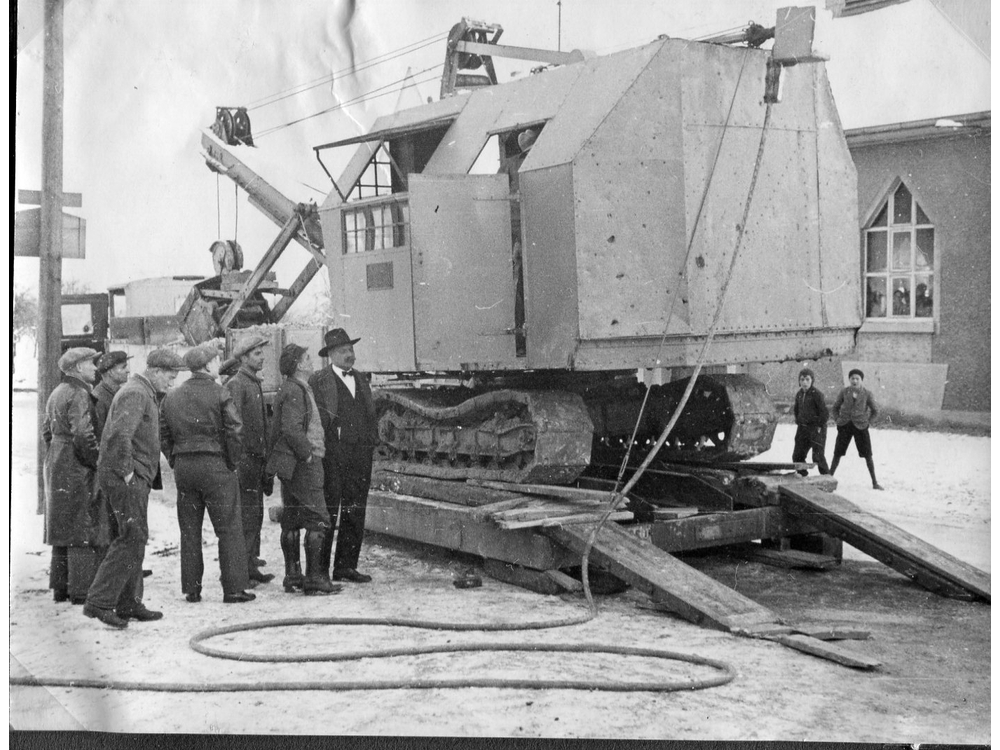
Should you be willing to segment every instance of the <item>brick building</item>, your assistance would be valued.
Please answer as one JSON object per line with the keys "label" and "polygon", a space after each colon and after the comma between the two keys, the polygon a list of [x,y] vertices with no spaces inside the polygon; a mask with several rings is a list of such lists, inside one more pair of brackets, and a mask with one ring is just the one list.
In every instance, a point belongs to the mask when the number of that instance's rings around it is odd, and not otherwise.
{"label": "brick building", "polygon": [[[990,9],[987,0],[828,0],[826,6],[833,14],[817,27],[818,43],[831,58],[826,67],[858,175],[859,239],[858,271],[862,280],[864,319],[853,354],[815,363],[820,383],[830,400],[846,379],[846,371],[857,365],[866,372],[866,383],[885,405],[908,413],[931,410],[990,411],[990,228]],[[797,363],[750,368],[780,401],[795,392]],[[892,29],[898,44],[886,44],[886,29]]]}

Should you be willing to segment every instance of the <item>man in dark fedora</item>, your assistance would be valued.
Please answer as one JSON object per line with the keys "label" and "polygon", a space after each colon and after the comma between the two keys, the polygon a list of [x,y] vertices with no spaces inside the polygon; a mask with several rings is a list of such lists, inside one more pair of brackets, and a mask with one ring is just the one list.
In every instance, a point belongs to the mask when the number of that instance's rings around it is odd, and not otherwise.
{"label": "man in dark fedora", "polygon": [[263,497],[267,480],[265,474],[269,429],[269,423],[260,374],[264,366],[265,348],[270,342],[266,336],[249,335],[233,349],[231,358],[239,362],[238,370],[225,384],[232,398],[233,403],[242,421],[243,452],[237,467],[242,524],[248,560],[248,573],[251,581],[267,583],[275,577],[260,570],[260,541],[263,518]]}
{"label": "man in dark fedora", "polygon": [[343,328],[327,331],[319,356],[329,358],[330,366],[321,368],[308,379],[313,390],[324,431],[326,450],[323,460],[324,476],[324,492],[331,525],[324,543],[320,566],[328,570],[334,538],[333,526],[339,516],[336,550],[333,556],[332,580],[360,583],[370,582],[371,577],[357,570],[364,530],[367,499],[371,478],[373,453],[378,441],[376,415],[370,386],[366,377],[354,370],[355,358],[354,345],[361,339],[351,339]]}

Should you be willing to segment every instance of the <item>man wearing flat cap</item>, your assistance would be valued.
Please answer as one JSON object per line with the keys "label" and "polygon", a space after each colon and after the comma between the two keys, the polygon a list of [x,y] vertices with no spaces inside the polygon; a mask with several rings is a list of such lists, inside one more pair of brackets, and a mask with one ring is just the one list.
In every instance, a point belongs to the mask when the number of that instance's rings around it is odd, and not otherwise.
{"label": "man wearing flat cap", "polygon": [[[336,549],[333,558],[332,580],[365,583],[371,580],[370,576],[359,572],[357,568],[364,531],[367,498],[371,479],[373,453],[378,441],[377,424],[373,398],[367,378],[361,373],[354,370],[355,357],[354,346],[360,339],[351,339],[343,328],[327,331],[319,356],[329,358],[330,366],[321,368],[308,379],[316,400],[324,432],[326,449],[323,460],[324,476],[324,492],[331,523],[336,522],[339,514]],[[328,568],[334,539],[334,531],[331,527],[325,540],[321,565]]]}
{"label": "man wearing flat cap", "polygon": [[109,522],[95,485],[99,445],[94,432],[94,420],[90,395],[96,372],[95,360],[100,354],[92,348],[71,348],[61,356],[58,363],[63,378],[47,399],[42,434],[46,447],[44,463],[45,509],[44,542],[52,546],[49,584],[56,602],[70,601],[83,604],[101,554],[109,543]]}
{"label": "man wearing flat cap", "polygon": [[147,507],[150,490],[159,470],[160,424],[157,394],[168,391],[184,364],[179,355],[171,349],[161,348],[148,353],[144,373],[135,373],[115,394],[102,434],[97,473],[100,488],[112,510],[117,527],[117,536],[113,539],[89,589],[83,613],[117,629],[126,628],[129,618],[144,622],[161,619],[163,613],[147,609],[142,600],[141,578],[145,547],[148,537]]}
{"label": "man wearing flat cap", "polygon": [[97,440],[100,441],[114,395],[129,378],[129,355],[123,351],[112,351],[101,355],[97,362],[97,372],[100,377],[99,381],[93,389],[91,396],[94,403],[95,429]]}
{"label": "man wearing flat cap", "polygon": [[235,472],[242,454],[242,424],[228,390],[216,382],[220,364],[220,352],[214,342],[191,348],[184,356],[184,362],[191,371],[191,377],[165,397],[162,404],[161,440],[163,452],[174,471],[178,495],[177,513],[180,530],[181,586],[188,602],[200,602],[204,569],[202,546],[202,525],[207,511],[217,538],[224,603],[243,603],[255,599],[254,595],[245,591],[249,584],[246,551],[240,514],[238,480]]}
{"label": "man wearing flat cap", "polygon": [[239,484],[242,525],[248,560],[248,573],[251,580],[263,583],[271,581],[275,575],[260,572],[260,540],[263,518],[263,495],[268,482],[265,471],[268,444],[269,422],[259,373],[263,369],[265,353],[264,347],[269,344],[269,339],[259,335],[250,335],[234,348],[231,359],[239,361],[239,369],[225,384],[243,424],[242,439],[243,451],[237,470]]}

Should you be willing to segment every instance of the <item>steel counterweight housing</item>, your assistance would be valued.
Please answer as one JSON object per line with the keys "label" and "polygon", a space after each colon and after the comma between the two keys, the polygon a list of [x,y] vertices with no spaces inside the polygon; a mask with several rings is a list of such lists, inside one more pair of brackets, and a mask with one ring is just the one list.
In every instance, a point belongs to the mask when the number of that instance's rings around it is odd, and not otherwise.
{"label": "steel counterweight housing", "polygon": [[[364,364],[373,372],[564,370],[590,371],[695,365],[720,303],[724,307],[705,364],[720,365],[813,358],[850,350],[861,318],[855,175],[822,62],[785,68],[781,102],[774,104],[764,133],[766,52],[665,38],[639,48],[570,65],[380,118],[369,135],[346,141],[360,146],[337,183],[347,202],[334,190],[320,209],[335,314],[364,335]],[[390,174],[381,195],[356,200],[355,191],[376,151]],[[511,156],[511,140],[530,126],[539,133],[529,151]],[[500,151],[495,166],[481,167],[492,151]],[[733,275],[723,304],[720,296],[731,266]],[[746,226],[739,226],[749,200]]]}

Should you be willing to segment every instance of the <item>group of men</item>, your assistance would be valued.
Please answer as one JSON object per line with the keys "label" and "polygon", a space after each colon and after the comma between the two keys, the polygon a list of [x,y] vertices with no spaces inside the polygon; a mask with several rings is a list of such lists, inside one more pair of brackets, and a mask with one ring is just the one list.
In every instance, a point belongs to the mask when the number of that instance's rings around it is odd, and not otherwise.
{"label": "group of men", "polygon": [[[181,589],[188,603],[201,602],[203,567],[201,531],[206,511],[219,541],[219,560],[224,603],[244,603],[256,597],[246,589],[275,578],[261,571],[260,546],[264,494],[271,494],[275,473],[281,478],[283,503],[281,545],[285,566],[284,590],[326,595],[341,590],[331,579],[365,584],[371,577],[357,571],[377,429],[370,388],[365,377],[353,372],[355,342],[342,328],[328,332],[318,355],[330,357],[331,366],[314,373],[306,349],[292,344],[281,353],[282,375],[290,358],[295,360],[281,393],[289,390],[289,381],[304,386],[304,421],[294,424],[294,409],[283,410],[280,392],[273,419],[265,402],[261,377],[268,338],[250,336],[233,352],[231,376],[220,385],[221,354],[214,342],[193,347],[182,357],[168,347],[150,352],[143,372],[130,375],[125,352],[100,353],[88,348],[69,349],[58,362],[64,376],[47,401],[43,432],[47,447],[44,471],[46,491],[45,542],[53,547],[49,581],[56,600],[83,604],[84,614],[120,630],[131,620],[150,621],[163,617],[143,604],[143,558],[148,535],[147,508],[150,489],[161,489],[159,454],[163,454],[175,473],[181,557]],[[290,474],[280,466],[282,452],[301,427],[308,431],[309,449],[303,461],[294,460]],[[306,529],[307,574],[300,573],[299,529]],[[171,388],[180,370],[191,370],[191,377],[176,388]],[[295,464],[310,464],[316,454],[315,465],[299,477]],[[339,531],[332,573],[329,566],[337,527]],[[295,509],[315,505],[313,516]]]}

